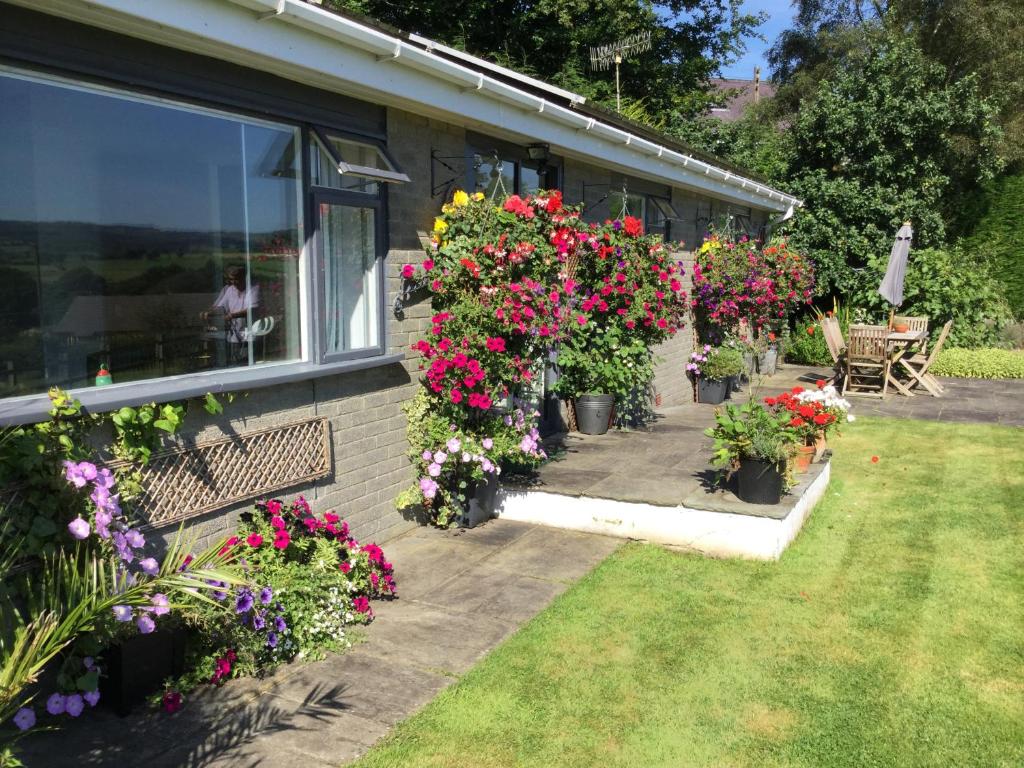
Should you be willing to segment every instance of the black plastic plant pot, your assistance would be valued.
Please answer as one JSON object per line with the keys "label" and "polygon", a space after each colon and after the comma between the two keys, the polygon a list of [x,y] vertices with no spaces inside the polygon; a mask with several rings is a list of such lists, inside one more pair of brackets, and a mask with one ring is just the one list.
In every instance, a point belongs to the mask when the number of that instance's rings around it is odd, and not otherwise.
{"label": "black plastic plant pot", "polygon": [[725,399],[728,393],[728,379],[707,379],[702,377],[698,377],[698,402],[710,404],[721,404]]}
{"label": "black plastic plant pot", "polygon": [[614,396],[606,394],[585,394],[576,398],[575,405],[577,428],[582,434],[599,435],[604,434],[608,431],[614,402]]}
{"label": "black plastic plant pot", "polygon": [[755,459],[743,458],[736,473],[737,483],[737,496],[742,501],[753,504],[779,504],[783,491],[783,475],[774,463]]}
{"label": "black plastic plant pot", "polygon": [[494,513],[498,484],[497,473],[490,473],[482,480],[477,483],[468,496],[466,512],[462,515],[461,526],[467,528],[472,528],[492,518]]}
{"label": "black plastic plant pot", "polygon": [[166,679],[183,675],[187,632],[181,628],[160,629],[148,635],[136,635],[111,646],[103,655],[104,676],[100,680],[101,702],[110,707],[121,717],[128,715],[135,706],[142,703],[151,695],[160,691]]}

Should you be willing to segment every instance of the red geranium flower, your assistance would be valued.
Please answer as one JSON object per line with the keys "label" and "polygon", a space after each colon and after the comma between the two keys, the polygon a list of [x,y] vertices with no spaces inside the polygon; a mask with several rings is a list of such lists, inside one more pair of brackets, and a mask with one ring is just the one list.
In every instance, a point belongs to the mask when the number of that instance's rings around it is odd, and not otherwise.
{"label": "red geranium flower", "polygon": [[626,215],[623,224],[626,234],[632,237],[638,237],[643,234],[643,223],[637,218]]}

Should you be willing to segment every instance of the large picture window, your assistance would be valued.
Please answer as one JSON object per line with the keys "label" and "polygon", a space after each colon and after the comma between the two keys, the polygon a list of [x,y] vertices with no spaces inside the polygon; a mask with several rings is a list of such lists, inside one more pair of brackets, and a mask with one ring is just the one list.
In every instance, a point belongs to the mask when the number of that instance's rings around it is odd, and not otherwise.
{"label": "large picture window", "polygon": [[70,388],[93,385],[99,368],[105,367],[117,383],[303,358],[300,308],[302,247],[301,134],[297,128],[0,68],[0,308],[0,397],[39,393],[51,386]]}

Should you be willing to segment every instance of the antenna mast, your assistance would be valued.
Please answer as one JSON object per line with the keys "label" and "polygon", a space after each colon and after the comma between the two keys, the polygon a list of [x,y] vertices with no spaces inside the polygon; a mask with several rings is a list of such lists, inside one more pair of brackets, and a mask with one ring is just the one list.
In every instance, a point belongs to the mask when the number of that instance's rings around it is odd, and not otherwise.
{"label": "antenna mast", "polygon": [[625,37],[612,44],[594,47],[590,47],[590,55],[591,69],[595,71],[604,71],[614,64],[615,70],[616,98],[617,111],[621,112],[620,75],[620,65],[628,54],[636,54],[645,52],[651,49],[651,33],[647,31]]}

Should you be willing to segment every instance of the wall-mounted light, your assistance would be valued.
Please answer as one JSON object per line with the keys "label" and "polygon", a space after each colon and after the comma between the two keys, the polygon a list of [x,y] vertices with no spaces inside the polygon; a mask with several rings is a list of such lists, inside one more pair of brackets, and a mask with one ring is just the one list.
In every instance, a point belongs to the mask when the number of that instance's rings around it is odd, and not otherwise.
{"label": "wall-mounted light", "polygon": [[527,146],[527,152],[530,159],[536,161],[546,162],[550,156],[550,148],[548,144],[544,143],[536,143]]}

